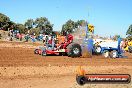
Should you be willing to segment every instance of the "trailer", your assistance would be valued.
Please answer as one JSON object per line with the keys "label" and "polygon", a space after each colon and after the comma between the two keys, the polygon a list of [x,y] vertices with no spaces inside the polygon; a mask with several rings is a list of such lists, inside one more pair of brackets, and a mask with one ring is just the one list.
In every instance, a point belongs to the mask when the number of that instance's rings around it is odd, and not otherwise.
{"label": "trailer", "polygon": [[102,54],[105,58],[123,58],[126,56],[123,56],[123,51],[121,47],[121,43],[122,39],[121,40],[120,36],[116,42],[114,42],[113,46],[109,46],[112,45],[113,42],[108,43],[107,41],[105,45],[108,45],[106,46],[102,46],[101,44],[97,46],[97,49],[98,53]]}

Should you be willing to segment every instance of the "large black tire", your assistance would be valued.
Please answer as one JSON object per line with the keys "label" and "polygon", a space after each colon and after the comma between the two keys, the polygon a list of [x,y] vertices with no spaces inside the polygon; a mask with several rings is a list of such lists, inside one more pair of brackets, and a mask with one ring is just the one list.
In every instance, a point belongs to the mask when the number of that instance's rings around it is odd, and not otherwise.
{"label": "large black tire", "polygon": [[115,50],[114,50],[110,52],[110,58],[118,58],[118,52]]}
{"label": "large black tire", "polygon": [[132,53],[132,46],[129,46],[128,49],[129,53]]}
{"label": "large black tire", "polygon": [[68,53],[67,51],[68,56],[72,57],[72,58],[76,57],[80,57],[82,52],[81,46],[78,44],[75,43],[71,44],[68,48],[67,46]]}
{"label": "large black tire", "polygon": [[71,57],[71,52],[70,51],[71,49],[69,48],[71,48],[73,44],[74,44],[76,43],[72,43],[68,45],[67,48],[68,52],[67,53],[68,57]]}
{"label": "large black tire", "polygon": [[78,76],[77,75],[76,80],[79,85],[84,85],[86,82],[86,78],[83,76]]}

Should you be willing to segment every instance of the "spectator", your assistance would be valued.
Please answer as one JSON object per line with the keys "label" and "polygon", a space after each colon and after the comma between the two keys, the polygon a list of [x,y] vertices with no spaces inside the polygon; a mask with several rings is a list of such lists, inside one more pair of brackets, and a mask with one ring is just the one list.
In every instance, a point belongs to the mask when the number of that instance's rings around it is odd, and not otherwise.
{"label": "spectator", "polygon": [[17,33],[16,35],[16,39],[19,39],[19,35],[21,34]]}
{"label": "spectator", "polygon": [[48,44],[51,45],[52,45],[52,38],[48,40]]}
{"label": "spectator", "polygon": [[31,34],[31,38],[34,43],[35,41],[35,35],[34,32],[32,36]]}
{"label": "spectator", "polygon": [[22,41],[22,34],[20,32],[19,37],[20,41]]}
{"label": "spectator", "polygon": [[43,36],[43,43],[45,44],[46,35],[44,33]]}
{"label": "spectator", "polygon": [[29,39],[29,34],[28,35],[27,33],[25,37],[27,43]]}
{"label": "spectator", "polygon": [[14,40],[13,39],[13,30],[10,30],[10,41]]}
{"label": "spectator", "polygon": [[51,40],[52,36],[50,34],[49,36],[48,34],[49,40]]}
{"label": "spectator", "polygon": [[47,35],[45,38],[45,44],[48,44],[48,41],[49,39]]}

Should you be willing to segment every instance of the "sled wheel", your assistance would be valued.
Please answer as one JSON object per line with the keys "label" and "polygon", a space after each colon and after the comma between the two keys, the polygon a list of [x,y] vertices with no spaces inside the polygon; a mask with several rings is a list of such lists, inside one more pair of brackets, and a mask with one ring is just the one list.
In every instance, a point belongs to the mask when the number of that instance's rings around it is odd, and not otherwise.
{"label": "sled wheel", "polygon": [[118,52],[115,50],[114,50],[110,52],[110,57],[113,58],[117,58],[118,56]]}
{"label": "sled wheel", "polygon": [[102,51],[101,47],[102,46],[95,46],[95,54],[101,54],[101,49]]}
{"label": "sled wheel", "polygon": [[129,46],[128,49],[129,53],[132,53],[132,46]]}
{"label": "sled wheel", "polygon": [[109,58],[110,54],[108,50],[104,50],[103,52],[103,56],[106,58]]}

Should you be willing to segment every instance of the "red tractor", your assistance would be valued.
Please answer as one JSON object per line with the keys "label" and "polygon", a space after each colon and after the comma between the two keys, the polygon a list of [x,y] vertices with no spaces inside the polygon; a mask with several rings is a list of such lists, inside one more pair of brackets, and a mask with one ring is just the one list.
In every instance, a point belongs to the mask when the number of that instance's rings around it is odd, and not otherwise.
{"label": "red tractor", "polygon": [[[43,47],[41,47],[37,49],[35,49],[34,53],[37,54],[41,54],[39,55],[45,56],[49,54],[65,55],[69,56],[70,57],[80,57],[85,50],[86,48],[89,53],[90,51],[90,54],[98,53],[97,50],[97,49],[93,44],[93,39],[91,38],[90,37],[94,30],[94,26],[89,24],[84,28],[82,26],[82,29],[78,30],[79,34],[78,32],[79,35],[76,36],[83,36],[80,38],[75,38],[73,43],[73,35],[69,34],[66,37],[66,41],[60,44],[59,46],[55,45],[54,38],[52,40],[52,44],[47,44]],[[74,43],[75,42],[77,43]]]}
{"label": "red tractor", "polygon": [[80,57],[81,55],[81,46],[79,44],[75,43],[73,43],[73,36],[70,34],[66,36],[66,40],[63,44],[62,42],[59,46],[56,46],[54,42],[54,37],[52,40],[52,44],[48,44],[42,47],[40,47],[37,49],[35,49],[34,53],[37,54],[39,54],[43,56],[54,54],[59,55],[67,55],[71,57]]}

